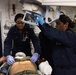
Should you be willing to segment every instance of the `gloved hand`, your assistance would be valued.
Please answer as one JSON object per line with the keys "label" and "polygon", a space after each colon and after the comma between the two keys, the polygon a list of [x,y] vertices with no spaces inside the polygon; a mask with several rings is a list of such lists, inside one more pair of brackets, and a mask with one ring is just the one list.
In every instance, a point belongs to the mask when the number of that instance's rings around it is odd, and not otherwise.
{"label": "gloved hand", "polygon": [[9,55],[5,58],[7,58],[7,63],[8,65],[12,65],[15,61],[13,57],[14,56]]}
{"label": "gloved hand", "polygon": [[36,62],[37,60],[39,55],[37,54],[39,53],[34,53],[30,59],[32,62]]}
{"label": "gloved hand", "polygon": [[36,17],[32,17],[33,19],[36,23],[40,23],[42,26],[44,23],[44,21],[42,16],[38,14],[35,14],[33,15],[37,17],[35,18]]}

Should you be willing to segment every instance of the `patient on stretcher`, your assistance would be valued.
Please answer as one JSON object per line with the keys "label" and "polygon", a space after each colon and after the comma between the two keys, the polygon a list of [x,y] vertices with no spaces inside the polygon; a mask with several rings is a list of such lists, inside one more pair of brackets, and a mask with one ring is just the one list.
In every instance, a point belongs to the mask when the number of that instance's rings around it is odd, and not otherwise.
{"label": "patient on stretcher", "polygon": [[[46,70],[47,68],[45,67],[45,70],[44,71],[42,71],[43,65],[44,63],[43,64],[39,64],[39,68],[41,70],[41,72],[39,70],[37,70],[37,67],[36,64],[30,61],[30,57],[25,55],[23,52],[18,52],[18,53],[16,53],[16,55],[15,55],[15,60],[16,62],[9,67],[8,69],[7,74],[4,75],[29,75],[30,74],[30,75],[39,75],[39,73],[41,73],[41,75],[45,75],[43,73],[47,74],[47,75],[51,75],[52,69],[50,65],[48,66],[48,69],[50,69],[48,73],[47,70]],[[5,67],[6,65],[8,66],[6,62]],[[42,74],[41,72],[43,72]],[[46,62],[45,62],[46,63]],[[47,66],[47,65],[46,65]],[[46,70],[46,71],[45,70]],[[44,72],[45,71],[45,72]],[[46,72],[46,73],[45,73]]]}

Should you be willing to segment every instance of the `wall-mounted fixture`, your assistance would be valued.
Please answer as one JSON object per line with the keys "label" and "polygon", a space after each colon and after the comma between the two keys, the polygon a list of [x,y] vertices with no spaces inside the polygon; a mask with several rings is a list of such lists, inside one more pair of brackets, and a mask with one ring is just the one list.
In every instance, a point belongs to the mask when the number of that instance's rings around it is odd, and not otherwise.
{"label": "wall-mounted fixture", "polygon": [[12,4],[12,10],[14,15],[16,12],[15,8],[16,10],[15,4]]}
{"label": "wall-mounted fixture", "polygon": [[42,3],[42,5],[47,5],[60,6],[76,6],[76,0],[43,0]]}

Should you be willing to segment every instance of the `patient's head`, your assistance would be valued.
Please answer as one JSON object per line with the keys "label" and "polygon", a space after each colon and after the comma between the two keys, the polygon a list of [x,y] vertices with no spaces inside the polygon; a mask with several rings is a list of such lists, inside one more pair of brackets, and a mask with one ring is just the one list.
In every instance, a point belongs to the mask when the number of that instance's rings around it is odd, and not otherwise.
{"label": "patient's head", "polygon": [[17,52],[15,55],[15,59],[21,59],[27,56],[26,55],[24,52]]}

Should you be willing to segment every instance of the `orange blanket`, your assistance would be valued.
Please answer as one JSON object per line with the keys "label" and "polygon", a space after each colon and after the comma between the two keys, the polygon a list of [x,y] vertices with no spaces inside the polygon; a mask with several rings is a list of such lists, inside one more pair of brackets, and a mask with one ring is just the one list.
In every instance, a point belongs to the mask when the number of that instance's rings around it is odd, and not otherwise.
{"label": "orange blanket", "polygon": [[28,60],[26,61],[24,61],[16,62],[12,65],[10,69],[9,74],[12,75],[19,72],[26,70],[38,71],[37,70],[36,66],[30,61]]}

